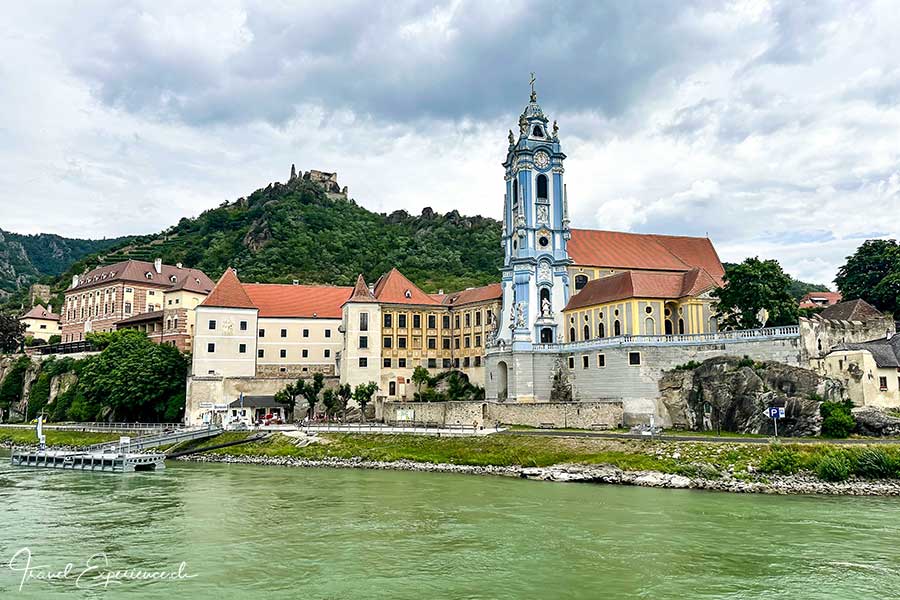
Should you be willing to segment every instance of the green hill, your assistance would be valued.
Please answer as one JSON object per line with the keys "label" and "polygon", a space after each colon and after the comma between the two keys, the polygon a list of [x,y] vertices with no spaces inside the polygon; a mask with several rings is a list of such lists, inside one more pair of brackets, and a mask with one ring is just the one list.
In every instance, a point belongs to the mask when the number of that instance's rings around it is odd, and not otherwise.
{"label": "green hill", "polygon": [[128,238],[94,240],[67,238],[53,234],[23,235],[0,230],[0,298],[22,295],[29,285],[43,279],[57,277],[68,270],[77,261],[86,256],[123,243]]}
{"label": "green hill", "polygon": [[112,248],[74,262],[55,282],[54,291],[64,290],[72,275],[95,266],[130,259],[153,260],[156,256],[171,264],[179,262],[202,269],[215,280],[229,265],[236,268],[244,282],[291,282],[352,285],[360,272],[370,281],[395,266],[427,291],[454,290],[498,281],[502,257],[499,222],[490,218],[461,216],[455,211],[440,216],[427,207],[418,217],[399,210],[388,215],[371,212],[340,194],[327,193],[319,183],[298,177],[286,184],[274,183],[247,196],[206,211],[195,218],[186,218],[160,234],[133,238]]}

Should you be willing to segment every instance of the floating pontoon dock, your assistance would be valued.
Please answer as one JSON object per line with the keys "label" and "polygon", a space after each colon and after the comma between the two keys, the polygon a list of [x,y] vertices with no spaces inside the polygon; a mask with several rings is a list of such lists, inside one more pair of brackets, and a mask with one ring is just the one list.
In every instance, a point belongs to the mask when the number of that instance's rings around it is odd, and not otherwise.
{"label": "floating pontoon dock", "polygon": [[94,452],[82,452],[47,450],[33,450],[29,451],[13,451],[11,458],[12,466],[51,468],[88,471],[125,472],[156,470],[165,470],[165,455],[160,453],[144,453]]}

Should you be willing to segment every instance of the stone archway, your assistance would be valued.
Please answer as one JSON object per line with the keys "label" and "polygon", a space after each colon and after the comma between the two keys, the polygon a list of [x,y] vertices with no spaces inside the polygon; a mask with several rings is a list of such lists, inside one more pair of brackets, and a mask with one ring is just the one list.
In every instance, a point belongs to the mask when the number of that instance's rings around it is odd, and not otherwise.
{"label": "stone archway", "polygon": [[498,401],[506,401],[508,398],[508,367],[506,361],[499,361],[497,364],[497,393]]}

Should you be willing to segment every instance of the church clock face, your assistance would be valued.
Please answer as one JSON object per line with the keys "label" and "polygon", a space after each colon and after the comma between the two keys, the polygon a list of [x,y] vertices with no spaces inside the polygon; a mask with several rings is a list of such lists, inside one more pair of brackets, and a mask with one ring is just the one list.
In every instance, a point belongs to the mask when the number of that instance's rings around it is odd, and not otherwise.
{"label": "church clock face", "polygon": [[550,163],[550,157],[545,151],[541,150],[536,152],[534,156],[534,161],[537,167],[541,169],[545,169]]}

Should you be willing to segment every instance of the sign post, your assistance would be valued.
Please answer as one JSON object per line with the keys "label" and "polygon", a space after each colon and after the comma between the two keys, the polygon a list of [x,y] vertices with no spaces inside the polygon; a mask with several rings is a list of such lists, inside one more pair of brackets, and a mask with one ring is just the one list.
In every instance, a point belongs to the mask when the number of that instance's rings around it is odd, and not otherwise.
{"label": "sign post", "polygon": [[775,431],[775,437],[778,437],[777,425],[778,419],[785,417],[785,411],[784,407],[768,407],[765,412],[766,415],[773,420],[774,427]]}

